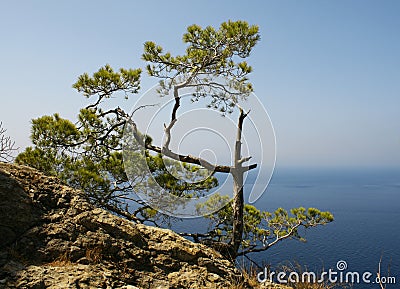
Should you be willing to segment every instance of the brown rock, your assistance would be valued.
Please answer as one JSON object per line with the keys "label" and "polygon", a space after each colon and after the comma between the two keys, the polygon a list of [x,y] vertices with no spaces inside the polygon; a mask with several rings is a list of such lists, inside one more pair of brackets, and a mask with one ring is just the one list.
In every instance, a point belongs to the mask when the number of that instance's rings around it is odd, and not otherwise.
{"label": "brown rock", "polygon": [[63,185],[55,178],[45,176],[34,169],[26,167],[0,163],[0,288],[124,288],[128,289],[141,288],[231,288],[237,282],[245,284],[243,288],[248,287],[241,274],[232,264],[211,248],[191,242],[169,230],[146,226],[128,221],[90,204],[83,193]]}

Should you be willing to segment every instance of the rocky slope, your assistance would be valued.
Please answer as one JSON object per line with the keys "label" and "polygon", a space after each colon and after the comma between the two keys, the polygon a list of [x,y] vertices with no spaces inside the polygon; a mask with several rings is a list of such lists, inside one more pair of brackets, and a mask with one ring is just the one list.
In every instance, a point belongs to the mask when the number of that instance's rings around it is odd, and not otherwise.
{"label": "rocky slope", "polygon": [[133,223],[113,215],[88,203],[82,193],[61,184],[57,179],[45,176],[31,168],[0,163],[0,288],[188,288],[251,288],[237,269],[217,252],[203,245],[190,242],[171,231]]}

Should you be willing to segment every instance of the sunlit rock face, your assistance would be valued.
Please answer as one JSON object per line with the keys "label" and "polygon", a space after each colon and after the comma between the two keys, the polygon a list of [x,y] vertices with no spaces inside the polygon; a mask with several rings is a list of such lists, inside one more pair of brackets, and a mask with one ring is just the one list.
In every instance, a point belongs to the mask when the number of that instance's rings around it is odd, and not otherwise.
{"label": "sunlit rock face", "polygon": [[83,193],[63,185],[55,178],[45,176],[36,170],[22,166],[0,163],[0,288],[188,288],[229,288],[236,284],[242,284],[246,288],[251,288],[233,264],[223,258],[220,254],[204,245],[192,243],[171,231],[133,223],[90,204]]}

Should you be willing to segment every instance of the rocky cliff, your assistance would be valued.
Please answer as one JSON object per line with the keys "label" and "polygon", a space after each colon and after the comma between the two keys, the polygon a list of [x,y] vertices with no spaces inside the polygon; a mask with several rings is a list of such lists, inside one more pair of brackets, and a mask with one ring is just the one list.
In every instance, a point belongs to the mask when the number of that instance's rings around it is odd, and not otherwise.
{"label": "rocky cliff", "polygon": [[192,243],[169,230],[156,228],[130,222],[91,205],[82,193],[61,184],[57,179],[45,176],[32,168],[0,163],[0,288],[251,288],[247,281],[233,265],[218,253],[204,245]]}

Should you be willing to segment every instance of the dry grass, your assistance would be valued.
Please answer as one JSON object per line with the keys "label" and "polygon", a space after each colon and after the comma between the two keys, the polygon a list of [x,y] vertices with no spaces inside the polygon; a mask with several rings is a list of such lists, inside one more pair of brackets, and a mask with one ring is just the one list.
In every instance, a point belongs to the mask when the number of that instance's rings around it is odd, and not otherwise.
{"label": "dry grass", "polygon": [[53,261],[47,264],[48,265],[54,267],[62,267],[71,265],[72,263],[70,259],[70,255],[69,252],[65,252],[62,254]]}
{"label": "dry grass", "polygon": [[260,284],[257,279],[257,277],[258,271],[253,267],[252,267],[248,269],[247,270],[243,269],[241,271],[245,279],[251,287],[256,288],[257,288],[261,285]]}
{"label": "dry grass", "polygon": [[[265,284],[261,284],[257,279],[257,275],[259,272],[256,268],[252,267],[250,268],[242,268],[240,269],[241,273],[244,278],[244,281],[240,282],[233,282],[235,283],[228,288],[231,289],[245,289],[252,288],[256,289],[261,288],[275,288],[275,287],[273,284],[270,285],[274,287],[266,287]],[[278,289],[282,287],[276,287]]]}
{"label": "dry grass", "polygon": [[[285,265],[281,267],[279,271],[286,272],[286,276],[289,276],[290,273],[295,272],[296,272],[299,277],[300,280],[296,280],[296,282],[294,282],[288,281],[287,285],[295,289],[350,289],[351,287],[347,284],[335,283],[331,283],[326,281],[320,282],[313,282],[312,280],[308,280],[308,279],[304,281],[301,277],[304,272],[308,272],[310,270],[306,269],[308,268],[296,263],[295,265]],[[317,277],[321,275],[316,272]]]}
{"label": "dry grass", "polygon": [[[93,248],[88,248],[87,247],[85,256],[89,263],[96,264],[101,263],[103,255],[102,254],[102,248],[100,247],[95,247]],[[71,265],[73,263],[69,252],[64,252],[53,261],[47,264],[47,265],[55,267],[62,267]]]}
{"label": "dry grass", "polygon": [[102,248],[100,247],[93,247],[95,248],[90,248],[86,249],[86,256],[85,256],[88,261],[95,264],[100,263],[102,260],[103,255],[102,252]]}
{"label": "dry grass", "polygon": [[[288,282],[287,284],[271,283],[267,282],[262,284],[257,280],[257,275],[260,271],[253,267],[249,268],[241,269],[241,273],[246,281],[232,285],[229,289],[245,289],[249,288],[260,289],[272,288],[281,289],[285,288],[302,289],[348,289],[353,288],[348,284],[344,284],[324,282],[313,282],[308,280],[296,282]],[[301,266],[298,264],[294,266],[292,265],[288,266],[288,265],[280,267],[276,272],[285,272],[287,277],[292,272],[296,272],[301,277],[303,273],[308,271],[307,268]]]}

